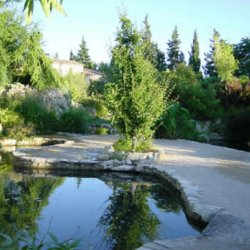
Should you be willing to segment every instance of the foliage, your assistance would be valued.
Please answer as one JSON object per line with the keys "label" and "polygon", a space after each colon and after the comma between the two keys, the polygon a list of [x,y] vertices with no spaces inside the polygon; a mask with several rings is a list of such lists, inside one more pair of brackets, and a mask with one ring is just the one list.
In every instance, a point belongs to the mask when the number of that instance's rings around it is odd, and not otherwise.
{"label": "foliage", "polygon": [[248,37],[246,37],[241,39],[240,43],[236,44],[234,47],[233,53],[235,58],[235,59],[239,61],[238,67],[239,67],[237,71],[235,72],[237,76],[244,75],[250,77],[250,38]]}
{"label": "foliage", "polygon": [[41,89],[52,88],[58,88],[64,83],[62,78],[56,70],[52,68],[52,63],[42,50],[41,45],[42,35],[35,26],[28,27],[24,25],[22,17],[18,16],[14,10],[5,9],[3,8],[0,12],[0,77],[1,75],[0,85],[4,85],[13,81],[17,81],[34,86]]}
{"label": "foliage", "polygon": [[31,123],[24,124],[19,122],[19,123],[11,127],[6,130],[7,136],[12,139],[15,139],[17,141],[21,141],[25,139],[29,138],[35,134],[35,129],[33,124]]}
{"label": "foliage", "polygon": [[89,96],[103,96],[106,82],[105,78],[104,80],[100,79],[99,81],[91,81],[89,84],[88,91],[87,89],[88,95]]}
{"label": "foliage", "polygon": [[2,123],[4,129],[7,129],[12,127],[18,124],[23,122],[23,118],[16,112],[12,110],[7,108],[5,109],[0,108],[1,123]]}
{"label": "foliage", "polygon": [[[113,189],[112,195],[109,199],[111,203],[106,209],[99,222],[105,231],[105,236],[104,234],[105,241],[109,243],[112,249],[122,250],[123,249],[135,249],[141,246],[144,242],[146,238],[151,241],[157,237],[157,227],[160,223],[158,218],[150,209],[147,199],[149,195],[149,187],[133,185],[134,184],[122,184],[120,185],[115,185]],[[120,223],[124,221],[127,223]]]}
{"label": "foliage", "polygon": [[111,60],[111,63],[107,63],[101,62],[98,67],[98,71],[102,72],[103,74],[104,72],[104,78],[105,82],[113,82],[115,80],[114,76],[117,69],[116,68],[114,64],[113,60]]}
{"label": "foliage", "polygon": [[97,126],[95,134],[98,135],[103,135],[108,134],[109,130],[110,129],[98,127]]}
{"label": "foliage", "polygon": [[[8,235],[4,234],[0,234],[5,240],[1,245],[0,243],[1,250],[39,250],[46,246],[46,250],[57,250],[55,249],[62,250],[80,250],[80,243],[82,240],[82,238],[78,239],[69,238],[69,239],[62,241],[64,242],[59,242],[55,235],[51,233],[48,233],[52,241],[53,242],[45,242],[45,238],[47,235],[47,233],[44,237],[40,242],[37,240],[35,236],[34,235],[30,243],[26,238],[25,240],[25,233],[22,234],[22,235],[18,237],[13,239]],[[19,242],[24,242],[22,248],[18,247]]]}
{"label": "foliage", "polygon": [[184,56],[183,52],[180,51],[180,46],[179,48],[181,41],[179,40],[179,36],[178,32],[177,27],[176,25],[175,28],[173,32],[172,37],[167,44],[168,45],[167,52],[168,57],[167,59],[168,65],[167,63],[167,68],[171,70],[176,68],[179,63],[184,62]]}
{"label": "foliage", "polygon": [[[1,158],[2,156],[0,163],[0,174],[13,171],[13,157],[12,152],[5,152],[1,151]],[[2,188],[1,184],[0,183],[0,188]]]}
{"label": "foliage", "polygon": [[103,97],[99,95],[97,96],[93,96],[86,99],[82,102],[82,105],[89,108],[95,108],[96,110],[96,114],[101,117],[105,117],[104,118],[108,116],[108,110],[104,101],[101,97]]}
{"label": "foliage", "polygon": [[70,56],[70,60],[73,60],[78,62],[84,64],[84,67],[90,69],[95,69],[96,67],[96,65],[91,61],[86,44],[84,37],[82,37],[82,42],[81,40],[80,48],[76,56],[71,51]]}
{"label": "foliage", "polygon": [[193,66],[192,67],[194,71],[194,72],[198,73],[200,72],[200,68],[201,62],[199,56],[199,45],[198,38],[196,30],[195,29],[194,34],[193,43],[191,47],[191,52],[189,52],[190,57],[189,60],[189,66]]}
{"label": "foliage", "polygon": [[163,52],[159,49],[157,45],[156,46],[156,69],[160,72],[162,72],[166,70],[167,66],[165,60],[165,56],[164,52]]}
{"label": "foliage", "polygon": [[[58,0],[39,0],[40,3],[43,9],[44,14],[49,18],[50,18],[50,13],[53,8],[65,16],[66,16],[66,14],[63,9],[61,3],[62,5],[63,0],[60,0],[58,3]],[[30,24],[32,17],[34,9],[34,0],[25,0],[24,6],[24,10],[26,10],[26,20],[27,24]]]}
{"label": "foliage", "polygon": [[82,103],[83,100],[86,99],[88,94],[87,91],[89,87],[89,83],[87,81],[86,83],[85,74],[81,73],[73,73],[72,69],[70,69],[69,73],[65,76],[66,82],[67,80],[67,85],[69,88],[72,98],[73,101],[78,103]]}
{"label": "foliage", "polygon": [[77,108],[73,108],[63,113],[60,119],[60,125],[59,125],[62,132],[84,133],[88,133],[89,127],[91,123],[92,119],[88,111],[81,108],[75,109]]}
{"label": "foliage", "polygon": [[[25,238],[32,237],[37,230],[38,226],[36,222],[37,218],[41,213],[43,208],[48,205],[48,200],[53,191],[64,182],[64,178],[35,178],[31,176],[27,176],[21,181],[16,182],[9,179],[1,178],[0,183],[0,204],[1,208],[0,217],[1,222],[0,233],[6,234],[13,239],[18,239],[24,230],[26,230],[29,226],[29,234]],[[0,242],[2,242],[1,238]]]}
{"label": "foliage", "polygon": [[215,47],[213,59],[217,70],[218,74],[222,81],[231,82],[232,82],[233,78],[234,71],[238,68],[238,63],[235,59],[233,53],[233,47],[222,40],[219,41],[219,37],[215,34],[214,41],[214,45]]}
{"label": "foliage", "polygon": [[[132,140],[130,139],[119,139],[119,140],[115,142],[113,146],[115,151],[133,152],[133,147]],[[152,152],[156,150],[154,149],[151,141],[139,141],[136,146],[136,152],[141,152],[143,153],[148,152]]]}
{"label": "foliage", "polygon": [[28,50],[26,54],[26,57],[24,61],[22,73],[24,76],[27,75],[30,77],[30,81],[33,86],[40,89],[44,90],[49,88],[54,89],[58,89],[63,83],[64,85],[63,79],[56,70],[52,68],[52,63],[50,59],[46,55],[43,51],[41,47],[41,42],[42,36],[39,31],[35,31],[30,37],[28,45]]}
{"label": "foliage", "polygon": [[220,105],[220,101],[216,97],[217,93],[214,86],[206,80],[199,82],[197,80],[197,76],[191,67],[186,67],[184,63],[178,65],[175,71],[167,72],[167,77],[170,82],[171,86],[175,86],[174,91],[174,97],[177,98],[182,107],[186,108],[189,111],[192,118],[200,120],[216,120],[220,116],[222,111]]}
{"label": "foliage", "polygon": [[129,19],[124,15],[120,16],[121,27],[118,31],[116,40],[117,44],[112,50],[114,63],[119,70],[119,74],[116,75],[115,82],[107,84],[105,88],[105,96],[107,103],[107,105],[112,114],[112,120],[119,132],[127,138],[133,140],[133,150],[135,150],[137,140],[150,140],[154,132],[152,128],[154,123],[165,109],[165,105],[164,98],[166,97],[167,87],[160,86],[160,84],[156,82],[156,71],[151,63],[144,59],[145,58],[142,38],[138,33]]}
{"label": "foliage", "polygon": [[171,108],[167,110],[167,112],[163,114],[160,122],[160,126],[157,128],[156,133],[156,137],[160,138],[175,139],[179,138],[198,141],[201,139],[198,132],[196,130],[196,124],[194,121],[190,121],[190,115],[188,110],[184,108],[179,104],[174,104]]}
{"label": "foliage", "polygon": [[213,77],[218,77],[217,70],[215,67],[214,61],[213,57],[214,57],[215,46],[214,45],[215,41],[215,37],[220,37],[220,35],[218,31],[214,29],[213,34],[213,39],[210,40],[211,44],[210,45],[210,51],[209,53],[205,53],[205,61],[206,63],[204,67],[203,66],[204,73],[206,76]]}
{"label": "foliage", "polygon": [[42,103],[42,101],[35,97],[30,96],[26,96],[24,99],[20,99],[15,109],[24,119],[26,123],[31,122],[34,126],[37,132],[41,132],[39,133],[46,132],[57,131],[58,127],[58,118],[56,117],[56,113],[53,111],[48,111]]}

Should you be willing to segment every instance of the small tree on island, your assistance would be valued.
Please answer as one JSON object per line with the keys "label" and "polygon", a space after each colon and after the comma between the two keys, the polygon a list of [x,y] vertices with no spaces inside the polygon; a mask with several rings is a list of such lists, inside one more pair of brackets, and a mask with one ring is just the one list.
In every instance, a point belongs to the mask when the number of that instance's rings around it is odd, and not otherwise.
{"label": "small tree on island", "polygon": [[116,46],[112,49],[112,59],[117,69],[115,76],[115,81],[106,85],[105,90],[105,97],[107,101],[107,105],[112,114],[112,122],[117,128],[120,134],[124,136],[126,140],[132,140],[132,149],[135,153],[137,142],[149,142],[152,138],[154,131],[153,126],[166,109],[166,100],[170,96],[167,94],[168,84],[161,84],[157,82],[157,71],[154,67],[145,57],[144,53],[145,49],[141,34],[136,29],[129,19],[127,18],[126,14],[122,14],[120,17],[121,26],[117,33],[116,42],[117,42]]}

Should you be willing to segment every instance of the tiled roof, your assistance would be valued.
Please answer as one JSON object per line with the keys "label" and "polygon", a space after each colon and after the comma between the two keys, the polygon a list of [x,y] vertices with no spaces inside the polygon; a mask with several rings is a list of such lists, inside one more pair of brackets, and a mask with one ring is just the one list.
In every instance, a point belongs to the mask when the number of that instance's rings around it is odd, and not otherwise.
{"label": "tiled roof", "polygon": [[90,69],[88,69],[84,68],[84,73],[87,75],[91,75],[95,74],[103,76],[104,74],[101,72],[96,70]]}
{"label": "tiled roof", "polygon": [[79,64],[83,66],[85,65],[81,63],[75,61],[69,60],[60,59],[50,58],[52,62],[66,63],[73,64]]}

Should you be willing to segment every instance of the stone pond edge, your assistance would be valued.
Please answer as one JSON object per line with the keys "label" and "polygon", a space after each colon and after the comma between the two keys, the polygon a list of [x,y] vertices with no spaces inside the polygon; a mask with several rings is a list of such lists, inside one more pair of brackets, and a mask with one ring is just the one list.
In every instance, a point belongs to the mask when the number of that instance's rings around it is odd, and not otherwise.
{"label": "stone pond edge", "polygon": [[[129,159],[120,161],[115,159],[111,160],[97,161],[99,160],[74,160],[50,158],[30,157],[25,152],[29,152],[29,148],[22,148],[13,152],[13,163],[15,167],[48,170],[58,170],[97,171],[129,172],[142,173],[153,175],[170,183],[180,194],[181,199],[184,205],[185,211],[190,218],[197,222],[208,224],[202,234],[199,238],[206,237],[208,233],[211,237],[210,223],[216,219],[217,215],[222,213],[230,217],[231,215],[226,212],[224,208],[218,207],[203,203],[199,200],[203,191],[191,181],[175,173],[176,171],[160,165],[159,156],[155,154],[157,161],[148,161],[147,159],[139,160],[129,160]],[[159,241],[155,241],[147,244],[139,248],[141,250],[147,249],[160,249],[168,243],[172,243],[173,240],[163,240]],[[176,240],[182,240],[183,242],[197,239],[197,237],[187,237]],[[165,244],[156,248],[161,242]],[[161,151],[160,155],[162,155]]]}

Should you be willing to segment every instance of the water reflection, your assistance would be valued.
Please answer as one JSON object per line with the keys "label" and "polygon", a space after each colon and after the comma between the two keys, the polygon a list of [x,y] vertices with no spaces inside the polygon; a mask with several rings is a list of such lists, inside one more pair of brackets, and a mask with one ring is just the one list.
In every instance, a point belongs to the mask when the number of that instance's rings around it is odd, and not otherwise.
{"label": "water reflection", "polygon": [[99,222],[105,229],[105,240],[114,250],[134,249],[140,246],[145,242],[145,238],[152,241],[158,237],[157,226],[161,223],[157,216],[150,209],[147,198],[149,197],[150,187],[130,184],[122,184],[120,185],[114,185],[113,190],[113,194],[109,198],[110,204],[105,210]]}
{"label": "water reflection", "polygon": [[12,237],[16,237],[24,230],[28,230],[32,236],[34,234],[38,231],[38,226],[36,221],[43,208],[48,205],[48,200],[52,192],[63,183],[65,178],[40,178],[38,179],[31,176],[17,174],[13,172],[12,157],[12,153],[4,153],[1,158],[0,167],[0,233],[7,234]]}
{"label": "water reflection", "polygon": [[25,229],[28,233],[28,237],[36,236],[40,240],[46,232],[53,216],[50,232],[56,235],[60,241],[73,236],[77,230],[77,238],[84,237],[82,249],[113,249],[118,250],[135,249],[149,241],[160,239],[199,235],[187,222],[180,203],[175,193],[161,184],[158,180],[147,176],[113,173],[95,173],[55,172],[36,170],[24,174],[13,171],[11,165],[11,155],[3,155],[4,162],[0,175],[0,233],[8,234],[12,237],[18,236]]}

